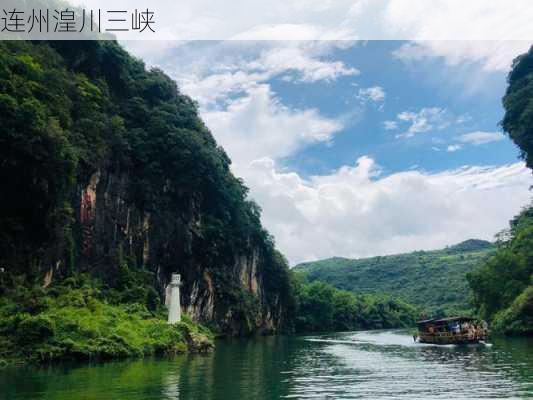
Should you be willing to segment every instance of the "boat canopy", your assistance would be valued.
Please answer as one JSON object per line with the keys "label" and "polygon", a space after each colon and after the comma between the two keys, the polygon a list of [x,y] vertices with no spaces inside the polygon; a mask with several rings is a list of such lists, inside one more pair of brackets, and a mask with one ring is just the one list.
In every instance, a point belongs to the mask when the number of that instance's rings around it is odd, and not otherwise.
{"label": "boat canopy", "polygon": [[451,322],[468,322],[473,321],[476,319],[475,318],[463,316],[460,316],[456,317],[451,317],[439,319],[429,319],[416,322],[419,327],[429,325],[443,325],[447,324]]}

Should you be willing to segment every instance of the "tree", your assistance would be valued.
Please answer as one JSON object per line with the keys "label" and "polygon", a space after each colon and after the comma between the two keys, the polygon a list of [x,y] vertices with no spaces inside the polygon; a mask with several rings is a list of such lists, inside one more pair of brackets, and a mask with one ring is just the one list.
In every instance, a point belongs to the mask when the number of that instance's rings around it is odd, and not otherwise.
{"label": "tree", "polygon": [[503,99],[503,103],[505,110],[505,115],[502,122],[502,126],[512,139],[519,147],[528,167],[533,169],[533,46],[528,52],[516,58],[513,63],[511,71],[508,76],[508,87],[505,95]]}

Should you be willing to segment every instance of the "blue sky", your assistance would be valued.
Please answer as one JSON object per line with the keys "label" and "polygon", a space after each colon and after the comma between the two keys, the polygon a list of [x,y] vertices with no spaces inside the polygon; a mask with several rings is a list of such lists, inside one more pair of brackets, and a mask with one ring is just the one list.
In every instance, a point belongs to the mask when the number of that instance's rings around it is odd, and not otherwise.
{"label": "blue sky", "polygon": [[362,257],[441,247],[471,238],[489,239],[506,227],[508,220],[530,201],[531,173],[518,158],[518,150],[497,125],[503,116],[501,102],[511,61],[530,44],[522,42],[503,43],[455,41],[233,41],[171,42],[130,42],[125,45],[149,65],[161,68],[177,81],[181,91],[197,100],[201,117],[233,161],[232,169],[250,188],[250,195],[263,209],[262,222],[275,237],[278,246],[292,263],[335,256]]}
{"label": "blue sky", "polygon": [[[312,145],[284,160],[287,165],[304,175],[326,173],[343,165],[352,163],[358,156],[367,155],[377,160],[387,174],[415,167],[432,172],[455,168],[468,164],[499,165],[517,162],[518,150],[508,138],[478,145],[466,145],[456,138],[470,132],[501,132],[498,124],[502,117],[501,97],[505,90],[506,71],[495,71],[487,75],[481,87],[467,89],[469,75],[476,73],[476,67],[450,68],[442,59],[406,64],[392,55],[404,42],[399,41],[372,41],[360,46],[333,52],[330,57],[358,69],[361,73],[356,76],[346,76],[333,81],[320,81],[313,84],[294,84],[277,77],[271,81],[272,88],[286,105],[297,108],[317,107],[325,117],[346,118],[350,120],[331,142]],[[385,130],[384,121],[397,121],[397,115],[405,111],[415,112],[428,107],[437,107],[450,113],[449,118],[464,116],[465,121],[436,130],[432,129],[408,139],[395,138],[407,124],[395,130]],[[370,100],[365,102],[358,98],[358,89],[377,86],[383,88],[385,100],[376,102]],[[448,146],[462,145],[461,149],[451,152],[447,151]],[[453,73],[462,75],[462,79],[449,79]]]}

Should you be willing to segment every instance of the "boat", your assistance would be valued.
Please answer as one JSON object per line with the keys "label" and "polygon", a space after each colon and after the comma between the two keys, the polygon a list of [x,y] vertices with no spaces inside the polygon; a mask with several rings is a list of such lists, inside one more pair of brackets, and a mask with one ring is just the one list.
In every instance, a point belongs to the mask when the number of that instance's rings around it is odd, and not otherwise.
{"label": "boat", "polygon": [[475,344],[486,340],[488,335],[488,331],[486,322],[478,320],[474,318],[461,316],[438,319],[430,319],[422,320],[417,322],[418,330],[418,343],[424,343],[441,345],[460,344]]}

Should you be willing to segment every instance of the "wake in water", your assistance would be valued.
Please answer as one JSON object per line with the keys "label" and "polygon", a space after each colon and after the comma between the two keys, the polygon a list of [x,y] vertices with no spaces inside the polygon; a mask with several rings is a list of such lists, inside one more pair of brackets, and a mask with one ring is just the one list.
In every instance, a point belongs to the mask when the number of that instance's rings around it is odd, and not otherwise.
{"label": "wake in water", "polygon": [[[326,393],[333,398],[408,399],[450,399],[519,398],[530,392],[524,389],[523,382],[517,382],[508,373],[514,366],[509,364],[509,359],[501,359],[501,353],[492,349],[492,344],[486,343],[465,346],[457,345],[439,345],[415,343],[409,331],[368,331],[362,332],[335,334],[308,337],[304,339],[320,346],[312,355],[314,362],[306,362],[307,373],[305,379],[296,381],[295,392],[297,398],[307,398],[313,385],[320,385],[322,394]],[[335,365],[335,380],[330,382],[326,379],[318,379],[331,374],[331,365]],[[317,379],[309,377],[316,375]]]}
{"label": "wake in water", "polygon": [[[458,346],[462,347],[466,345],[448,344],[450,345],[439,345],[415,342],[406,330],[400,330],[396,331],[364,331],[347,334],[345,338],[340,339],[327,337],[310,337],[305,339],[314,342],[334,343],[357,344],[371,344],[381,346],[395,346],[418,347],[454,348]],[[482,341],[477,344],[470,344],[465,346],[472,347],[482,346],[486,347],[490,347],[493,345]]]}

